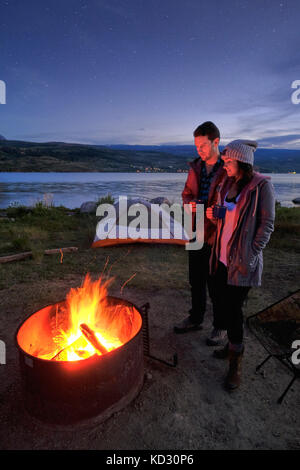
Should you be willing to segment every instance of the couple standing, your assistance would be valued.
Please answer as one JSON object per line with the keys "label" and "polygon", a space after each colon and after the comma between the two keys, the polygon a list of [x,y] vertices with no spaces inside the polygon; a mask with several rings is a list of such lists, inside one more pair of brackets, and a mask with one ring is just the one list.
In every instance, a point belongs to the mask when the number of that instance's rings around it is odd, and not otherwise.
{"label": "couple standing", "polygon": [[235,390],[240,384],[241,362],[244,349],[243,338],[243,317],[242,306],[251,287],[261,285],[263,262],[262,251],[268,242],[274,228],[275,208],[274,189],[269,179],[253,171],[254,155],[257,145],[255,141],[235,140],[228,144],[220,154],[219,150],[220,132],[213,122],[204,122],[194,132],[195,146],[200,157],[191,162],[187,180],[182,194],[183,204],[194,202],[203,203],[205,207],[204,232],[204,244],[201,250],[189,250],[189,280],[191,287],[192,306],[188,317],[173,328],[177,334],[201,329],[206,307],[206,285],[213,304],[213,329],[206,345],[216,346],[224,343],[228,339],[224,347],[214,351],[215,358],[229,358],[229,369],[224,386],[229,390]]}

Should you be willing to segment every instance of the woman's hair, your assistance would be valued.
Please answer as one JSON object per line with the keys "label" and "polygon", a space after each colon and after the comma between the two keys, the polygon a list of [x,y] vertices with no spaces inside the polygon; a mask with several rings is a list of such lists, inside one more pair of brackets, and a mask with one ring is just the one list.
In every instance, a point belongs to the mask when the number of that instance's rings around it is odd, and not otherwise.
{"label": "woman's hair", "polygon": [[253,166],[247,163],[242,162],[238,160],[237,161],[238,167],[241,174],[243,175],[241,177],[237,182],[236,184],[237,190],[238,195],[242,190],[251,180],[253,176]]}

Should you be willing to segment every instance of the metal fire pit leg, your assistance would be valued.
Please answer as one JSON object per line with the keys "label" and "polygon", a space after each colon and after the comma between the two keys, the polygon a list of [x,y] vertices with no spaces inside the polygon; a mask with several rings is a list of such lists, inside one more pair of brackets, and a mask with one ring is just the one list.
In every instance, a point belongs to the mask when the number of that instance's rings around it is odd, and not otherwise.
{"label": "metal fire pit leg", "polygon": [[144,355],[152,359],[162,363],[170,367],[176,367],[178,363],[178,357],[176,352],[173,356],[173,362],[171,363],[164,360],[156,357],[150,354],[150,342],[149,331],[148,312],[150,308],[150,304],[148,302],[141,306],[139,310],[141,311],[143,320],[142,332],[143,336],[144,350]]}
{"label": "metal fire pit leg", "polygon": [[146,356],[150,358],[152,359],[160,362],[170,367],[176,367],[178,363],[178,358],[177,353],[174,353],[173,358],[173,362],[171,363],[164,360],[151,355]]}
{"label": "metal fire pit leg", "polygon": [[283,400],[289,389],[290,389],[297,377],[297,375],[294,375],[294,376],[283,393],[282,394],[278,399],[277,402],[279,404],[281,404]]}

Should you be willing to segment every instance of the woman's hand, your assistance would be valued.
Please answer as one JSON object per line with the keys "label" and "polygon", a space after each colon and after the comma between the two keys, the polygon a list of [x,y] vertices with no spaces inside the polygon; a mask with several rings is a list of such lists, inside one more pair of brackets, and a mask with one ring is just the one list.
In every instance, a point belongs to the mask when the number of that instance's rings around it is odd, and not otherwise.
{"label": "woman's hand", "polygon": [[213,215],[213,210],[214,206],[213,206],[206,208],[206,217],[213,222],[216,222],[217,220]]}

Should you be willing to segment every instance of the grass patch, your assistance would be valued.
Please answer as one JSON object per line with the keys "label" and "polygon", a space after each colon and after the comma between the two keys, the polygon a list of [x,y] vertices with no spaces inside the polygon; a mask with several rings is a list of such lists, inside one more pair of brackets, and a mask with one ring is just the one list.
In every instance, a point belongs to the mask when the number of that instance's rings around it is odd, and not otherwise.
{"label": "grass patch", "polygon": [[99,198],[96,202],[97,206],[101,204],[114,204],[115,202],[115,200],[113,196],[109,193],[107,195]]}
{"label": "grass patch", "polygon": [[[15,216],[11,218],[0,218],[0,255],[12,254],[22,251],[33,251],[33,258],[22,261],[0,265],[0,290],[16,283],[24,282],[33,284],[41,280],[64,279],[69,276],[83,276],[88,272],[99,276],[107,263],[106,273],[116,278],[116,283],[121,287],[131,276],[135,275],[127,286],[142,290],[178,289],[183,293],[189,293],[187,252],[184,247],[168,245],[152,245],[136,244],[94,249],[90,248],[94,237],[97,220],[95,216],[90,214],[81,214],[79,210],[70,210],[64,207],[45,207],[38,205],[28,211],[15,207],[10,209]],[[273,285],[286,282],[294,289],[300,250],[299,243],[300,217],[300,208],[287,208],[277,207],[275,229],[269,244],[264,252],[265,262],[264,274],[266,289],[273,289]],[[67,246],[77,246],[80,250],[76,253],[65,254],[62,261],[60,255],[43,256],[43,250],[50,248],[60,248]]]}
{"label": "grass patch", "polygon": [[277,205],[276,210],[275,229],[270,241],[270,247],[298,253],[300,253],[300,207],[285,208]]}
{"label": "grass patch", "polygon": [[41,250],[49,248],[58,248],[73,245],[84,247],[90,246],[94,236],[96,224],[96,220],[95,216],[88,214],[80,214],[79,209],[75,210],[71,210],[61,206],[56,207],[43,204],[43,202],[39,202],[33,207],[29,208],[22,206],[15,205],[8,208],[6,212],[7,217],[0,220],[0,255],[9,254],[14,254],[15,252],[33,250]]}

